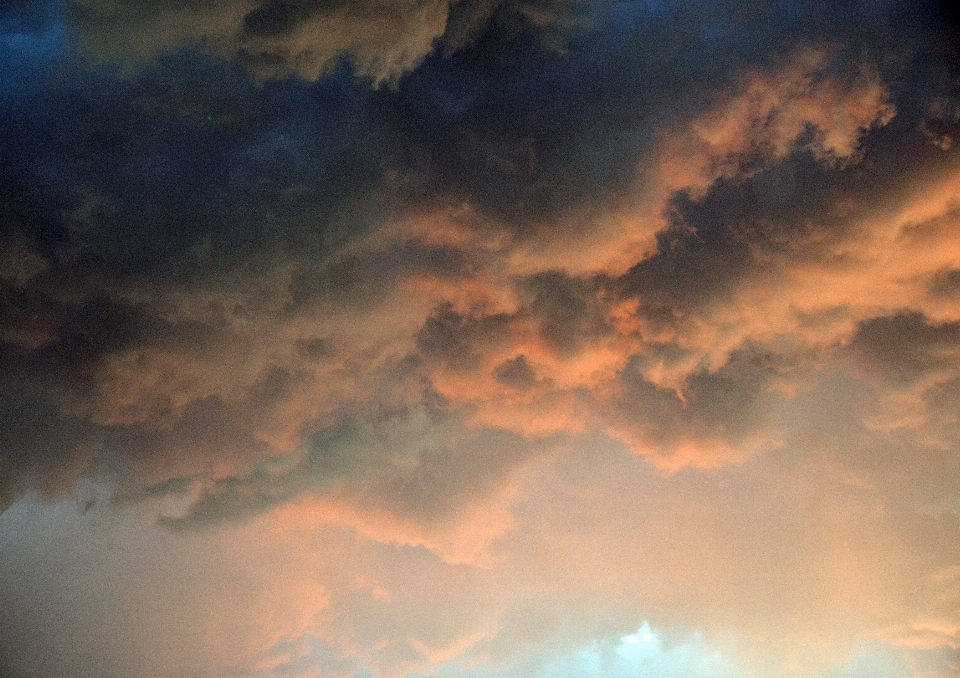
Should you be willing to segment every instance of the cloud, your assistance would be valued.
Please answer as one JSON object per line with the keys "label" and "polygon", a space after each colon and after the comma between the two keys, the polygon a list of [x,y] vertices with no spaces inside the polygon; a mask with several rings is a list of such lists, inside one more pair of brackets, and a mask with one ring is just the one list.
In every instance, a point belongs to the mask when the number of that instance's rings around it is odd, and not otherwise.
{"label": "cloud", "polygon": [[[123,502],[138,502],[152,496],[180,497],[181,506],[174,513],[160,516],[161,523],[176,530],[190,530],[248,520],[293,502],[305,506],[317,522],[348,525],[375,539],[406,544],[426,544],[454,562],[481,560],[489,543],[512,525],[496,504],[515,476],[543,447],[502,431],[472,431],[450,416],[423,408],[419,410],[357,414],[330,428],[310,435],[301,454],[263,461],[250,468],[219,478],[200,473],[179,483],[166,482],[122,498]],[[482,521],[476,513],[488,513]]]}
{"label": "cloud", "polygon": [[956,344],[960,343],[959,326],[955,323],[931,324],[922,314],[914,312],[891,317],[873,318],[860,324],[855,335],[849,345],[849,350],[860,357],[866,368],[871,371],[875,379],[888,379],[900,385],[908,385],[929,376],[935,371],[953,368],[953,361],[950,357]]}
{"label": "cloud", "polygon": [[751,172],[751,168],[785,158],[799,147],[807,146],[816,157],[829,162],[843,162],[852,158],[864,132],[875,126],[887,124],[896,111],[888,102],[888,93],[875,74],[850,69],[841,74],[829,72],[829,51],[810,48],[800,52],[771,72],[754,72],[746,75],[711,106],[708,112],[692,122],[679,134],[665,139],[659,171],[670,188],[700,193],[719,178],[741,176]]}
{"label": "cloud", "polygon": [[[92,427],[99,440],[148,439],[156,459],[173,458],[186,440],[205,440],[205,450],[242,449],[215,466],[230,477],[252,473],[263,457],[305,454],[311,434],[338,425],[364,404],[400,411],[429,406],[456,413],[471,425],[535,438],[598,429],[625,440],[665,469],[740,459],[777,441],[759,414],[797,388],[810,347],[799,335],[792,293],[773,303],[767,289],[795,285],[806,261],[828,243],[861,236],[852,227],[834,234],[815,224],[834,218],[843,191],[825,188],[821,201],[779,194],[792,181],[836,182],[858,170],[854,151],[870,127],[887,123],[893,109],[875,73],[856,63],[829,66],[825,51],[800,49],[766,70],[753,69],[738,77],[733,91],[660,133],[648,149],[660,186],[643,198],[664,216],[646,223],[629,270],[618,272],[607,261],[585,258],[569,270],[556,266],[555,254],[529,248],[540,240],[562,253],[577,247],[582,230],[563,226],[581,208],[573,202],[555,230],[525,232],[525,220],[507,221],[456,198],[462,187],[444,183],[438,202],[415,206],[407,185],[396,179],[401,141],[422,135],[411,116],[433,105],[410,101],[404,93],[373,93],[339,76],[312,86],[286,85],[297,106],[290,112],[270,88],[259,88],[234,69],[181,56],[106,86],[99,100],[85,99],[72,120],[40,133],[73,160],[49,159],[56,171],[76,180],[49,182],[42,199],[59,201],[65,235],[59,250],[40,254],[37,217],[25,212],[15,248],[18,264],[8,284],[42,311],[12,325],[23,350],[71,357],[64,367],[84,388],[50,393],[52,406]],[[767,356],[774,365],[768,376],[733,380],[744,356]],[[605,247],[634,237],[601,212],[597,232],[609,234]],[[862,316],[847,316],[816,348],[841,343]],[[96,143],[99,163],[67,143],[68,131]],[[183,460],[148,484],[191,475],[199,465]],[[469,112],[463,119],[488,138],[502,128]],[[666,156],[702,173],[680,181],[671,176]],[[239,431],[227,444],[214,444],[203,432],[222,428]],[[423,68],[426,79],[450,66],[444,61]],[[524,380],[510,379],[508,365],[526,366]],[[144,224],[133,238],[121,237],[131,220]],[[143,455],[132,465],[145,469],[163,466]],[[256,186],[253,193],[230,190],[237,183]],[[290,500],[301,492],[289,488],[278,495]],[[119,444],[97,442],[98,449],[120,449]],[[172,149],[165,141],[175,129],[178,140]],[[413,90],[431,83],[412,79]],[[163,132],[142,126],[147,118]]]}
{"label": "cloud", "polygon": [[[900,3],[718,3],[438,2],[380,3],[233,2],[146,6],[79,0],[61,10],[43,2],[0,9],[0,483],[3,590],[0,631],[22,640],[1,657],[15,675],[56,672],[51,646],[84,675],[257,675],[539,675],[663,672],[830,676],[893,671],[948,675],[956,652],[958,324],[956,71],[934,19]],[[658,652],[636,657],[622,640],[647,618]]]}
{"label": "cloud", "polygon": [[395,2],[317,2],[309,0],[230,0],[193,7],[166,4],[137,9],[120,3],[80,0],[71,4],[71,13],[87,51],[104,60],[142,58],[187,47],[199,47],[221,57],[240,62],[262,77],[286,77],[293,74],[313,81],[336,70],[343,60],[348,62],[357,75],[371,79],[375,85],[394,82],[413,69],[441,43],[448,55],[474,42],[492,20],[513,26],[553,27],[558,35],[575,22],[576,14],[567,14],[578,3],[558,2],[504,2],[500,0],[403,0]]}

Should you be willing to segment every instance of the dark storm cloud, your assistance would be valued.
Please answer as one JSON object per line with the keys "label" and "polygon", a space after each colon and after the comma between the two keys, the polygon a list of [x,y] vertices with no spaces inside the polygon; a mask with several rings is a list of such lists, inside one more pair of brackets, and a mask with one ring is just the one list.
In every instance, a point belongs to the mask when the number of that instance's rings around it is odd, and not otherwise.
{"label": "dark storm cloud", "polygon": [[[917,12],[890,2],[868,11],[856,4],[721,3],[699,8],[685,3],[475,2],[348,3],[244,2],[134,4],[91,1],[71,2],[65,15],[50,3],[20,3],[2,10],[0,53],[0,216],[3,220],[2,331],[4,370],[24,386],[9,391],[8,501],[58,464],[71,479],[99,460],[151,469],[178,459],[150,482],[198,473],[204,464],[188,460],[190,447],[247,461],[293,449],[297,438],[336,419],[336,408],[367,401],[443,401],[452,409],[488,397],[488,383],[528,399],[542,392],[589,407],[587,418],[604,418],[587,394],[596,382],[559,383],[577,360],[624,337],[610,317],[616,302],[637,301],[635,318],[676,333],[641,346],[614,346],[624,395],[613,416],[632,426],[654,411],[690,434],[741,440],[780,370],[778,352],[747,343],[710,362],[696,342],[677,339],[678,326],[707,318],[714,305],[764,277],[771,265],[810,258],[853,228],[840,207],[859,191],[878,194],[943,150],[953,115],[949,85],[937,89],[938,103],[921,105],[905,83],[921,72],[931,82],[953,67],[938,60],[944,38]],[[863,70],[894,84],[894,139],[911,153],[844,147],[886,113],[869,108],[835,148],[813,123],[794,139],[759,135],[761,143],[726,164],[736,169],[703,187],[669,196],[670,221],[651,255],[624,275],[572,275],[552,268],[513,275],[489,263],[513,243],[546,243],[591,230],[588,215],[604,215],[608,201],[629,203],[642,181],[638,170],[668,126],[693,120],[716,104],[716,96],[751,67],[775,71],[797,45],[842,43],[812,78],[857,92]],[[374,236],[410,215],[465,203],[507,243],[480,254],[468,244]],[[466,287],[488,274],[517,296],[514,305],[432,298],[409,308],[395,302],[411,279]],[[477,377],[475,396],[437,395],[448,372]],[[680,383],[656,383],[632,367],[659,363],[681,371]],[[102,63],[77,63],[68,39],[73,30]],[[902,51],[892,56],[881,49],[895,27]],[[747,355],[766,368],[742,373]],[[285,498],[303,491],[294,483],[276,491]],[[407,367],[403,378],[384,365]],[[377,335],[360,349],[356,337]],[[922,59],[912,55],[930,40]]]}
{"label": "dark storm cloud", "polygon": [[45,153],[26,161],[48,203],[59,208],[59,226],[72,236],[68,244],[112,267],[123,267],[107,273],[133,275],[152,273],[180,275],[194,282],[206,272],[267,263],[281,250],[320,254],[324,246],[365,227],[337,210],[355,194],[368,188],[379,176],[377,151],[359,138],[372,138],[350,84],[332,82],[319,92],[257,90],[242,74],[184,57],[133,80],[80,83],[45,100],[43,126],[33,124]]}
{"label": "dark storm cloud", "polygon": [[[681,625],[762,647],[777,661],[831,674],[863,638],[952,652],[957,642],[957,494],[960,397],[958,35],[936,3],[892,0],[684,2],[544,0],[233,0],[133,3],[116,0],[37,0],[0,6],[0,506],[2,510],[3,633],[25,639],[1,659],[19,676],[34,667],[96,664],[101,647],[122,673],[283,674],[330,654],[330,670],[377,675],[508,674],[515,659],[568,638],[585,647],[601,634],[612,639],[642,618]],[[74,495],[77,505],[40,506],[31,491],[46,500]]]}
{"label": "dark storm cloud", "polygon": [[[210,394],[196,393],[195,407],[161,391],[138,403],[103,408],[111,387],[101,379],[111,360],[140,351],[207,357],[231,341],[230,321],[272,304],[262,281],[293,255],[318,259],[369,230],[381,208],[375,201],[356,201],[381,177],[382,163],[363,113],[364,86],[344,78],[328,80],[321,88],[260,88],[252,83],[244,70],[207,63],[189,54],[173,56],[137,74],[75,71],[65,49],[45,36],[58,34],[56,13],[36,2],[3,14],[2,61],[25,64],[11,83],[3,81],[0,135],[0,208],[3,270],[0,293],[4,373],[21,386],[6,390],[4,411],[12,418],[5,428],[4,503],[31,484],[69,489],[70,481],[47,482],[55,476],[75,476],[111,451],[130,458],[124,439],[145,457],[171,454],[177,438],[196,428],[224,432],[223,444],[207,439],[201,447],[215,457],[228,448],[261,450],[258,442],[240,441],[248,428],[235,408],[236,423],[179,423],[184,407],[203,410]],[[200,291],[235,291],[234,303],[214,304],[200,317],[183,317],[181,301]],[[271,385],[267,377],[252,386],[250,407],[261,407]],[[64,469],[56,474],[38,469],[52,465]],[[150,425],[174,426],[164,434]]]}
{"label": "dark storm cloud", "polygon": [[884,167],[867,180],[861,170],[835,168],[821,163],[802,146],[792,155],[766,166],[751,177],[717,180],[702,197],[693,197],[687,192],[676,193],[669,207],[669,226],[657,235],[657,252],[612,283],[623,295],[636,295],[642,302],[642,311],[653,323],[677,323],[684,314],[706,310],[717,301],[730,301],[741,287],[769,274],[775,275],[783,266],[821,259],[830,247],[843,240],[864,212],[851,212],[850,201],[855,192],[853,185],[863,192],[865,182],[881,180],[876,176],[896,169]]}
{"label": "dark storm cloud", "polygon": [[522,0],[420,0],[393,2],[347,2],[340,0],[231,0],[193,5],[163,3],[140,8],[119,3],[82,0],[71,3],[71,14],[80,30],[85,47],[100,58],[119,59],[150,56],[188,44],[200,46],[216,55],[244,63],[265,77],[284,77],[293,73],[313,80],[332,71],[343,61],[349,62],[357,73],[378,83],[393,82],[420,63],[440,41],[449,54],[474,42],[492,20],[517,32],[529,27],[541,30],[560,46],[562,33],[591,4],[577,1]]}
{"label": "dark storm cloud", "polygon": [[[105,464],[124,476],[134,469],[148,477],[159,467],[172,462],[183,471],[217,458],[237,460],[267,451],[253,435],[248,424],[257,421],[257,416],[215,399],[199,398],[182,406],[175,402],[175,394],[158,392],[139,403],[117,401],[112,408],[100,376],[109,357],[150,347],[179,355],[207,351],[218,339],[216,327],[199,323],[168,323],[149,310],[99,297],[87,297],[75,305],[43,298],[17,315],[4,303],[3,316],[17,326],[42,311],[50,319],[48,331],[37,337],[7,336],[0,357],[3,375],[2,418],[3,475],[0,491],[6,504],[33,486],[53,498],[69,491],[77,477]],[[266,409],[260,393],[254,389],[248,408]],[[6,289],[4,302],[19,296]]]}
{"label": "dark storm cloud", "polygon": [[[866,51],[887,27],[885,13],[855,17],[865,28],[854,35],[841,35],[855,14],[855,5],[842,3],[810,14],[800,9],[789,12],[772,3],[694,8],[666,3],[655,10],[643,3],[482,3],[453,3],[450,30],[458,33],[462,15],[479,17],[467,22],[476,37],[464,50],[429,56],[395,92],[376,97],[377,123],[392,130],[402,153],[411,197],[436,199],[437,188],[475,199],[484,209],[525,221],[545,221],[573,201],[584,203],[623,193],[633,179],[635,164],[651,142],[652,122],[662,121],[707,106],[710,93],[737,69],[767,57],[767,51],[803,39],[855,38]],[[187,10],[166,5],[134,10],[103,3],[103,13],[134,13],[115,31],[100,21],[90,23],[97,39],[118,41],[120,52],[154,44],[147,38],[122,48],[123,35],[142,30],[149,36]],[[296,23],[302,15],[340,15],[363,24],[368,9],[353,2],[349,13],[339,4],[290,3],[265,3],[246,15]],[[376,43],[378,30],[390,33],[392,12],[413,11],[430,3],[377,3],[386,18],[363,33]],[[537,35],[568,23],[569,48],[562,56],[538,46]],[[175,21],[184,30],[209,31],[216,42],[220,23]],[[245,3],[221,3],[196,12],[219,12],[247,10]],[[175,29],[168,37],[167,50],[194,43]],[[916,20],[905,14],[901,31],[920,30]],[[339,33],[331,30],[309,44],[337,41]],[[561,18],[582,12],[589,8],[590,21]]]}

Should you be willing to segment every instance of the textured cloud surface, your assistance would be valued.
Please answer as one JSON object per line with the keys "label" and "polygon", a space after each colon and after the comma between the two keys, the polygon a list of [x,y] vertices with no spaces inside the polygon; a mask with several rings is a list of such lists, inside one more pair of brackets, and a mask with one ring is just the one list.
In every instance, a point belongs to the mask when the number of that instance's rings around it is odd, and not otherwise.
{"label": "textured cloud surface", "polygon": [[590,4],[577,0],[533,2],[494,0],[365,0],[360,2],[308,0],[228,0],[205,3],[159,3],[139,5],[111,0],[82,0],[71,4],[71,12],[86,48],[101,59],[141,58],[176,50],[186,45],[202,47],[217,55],[245,63],[264,78],[295,74],[314,80],[336,68],[341,60],[349,61],[358,76],[371,78],[375,84],[394,81],[420,64],[439,42],[448,54],[475,42],[492,20],[506,24],[512,32],[532,28],[550,35],[555,46],[563,30],[583,21]]}
{"label": "textured cloud surface", "polygon": [[948,677],[960,672],[960,420],[960,33],[950,12],[935,3],[442,1],[309,2],[298,0],[133,3],[102,0],[25,0],[0,6],[0,586],[0,674],[22,677],[558,676]]}

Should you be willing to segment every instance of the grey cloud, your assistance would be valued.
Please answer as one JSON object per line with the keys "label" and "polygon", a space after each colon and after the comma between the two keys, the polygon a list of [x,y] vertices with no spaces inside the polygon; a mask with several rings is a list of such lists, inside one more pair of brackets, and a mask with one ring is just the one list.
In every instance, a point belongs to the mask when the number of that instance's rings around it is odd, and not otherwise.
{"label": "grey cloud", "polygon": [[[253,519],[286,503],[316,497],[352,511],[439,530],[473,506],[498,499],[516,472],[550,445],[536,427],[561,431],[566,443],[585,428],[620,437],[661,467],[739,461],[785,434],[786,449],[716,473],[723,481],[763,469],[748,510],[720,486],[664,516],[664,494],[714,485],[692,471],[671,485],[608,438],[564,459],[570,477],[542,489],[557,505],[556,524],[609,539],[559,541],[536,553],[565,554],[506,573],[521,584],[555,568],[566,591],[537,589],[503,616],[499,643],[539,642],[566,618],[590,618],[593,602],[689,591],[691,615],[724,615],[724,584],[739,592],[746,562],[764,589],[788,600],[772,618],[785,624],[809,611],[807,594],[837,575],[828,568],[784,580],[799,535],[839,516],[838,542],[877,520],[872,495],[849,514],[843,499],[874,486],[915,513],[900,528],[923,532],[914,553],[934,553],[930,545],[956,543],[957,324],[910,311],[856,322],[841,307],[797,315],[799,330],[848,322],[855,336],[839,356],[857,362],[865,380],[800,388],[815,368],[790,337],[701,336],[743,291],[775,290],[783,271],[842,252],[876,216],[935,176],[956,170],[956,64],[943,57],[944,37],[916,4],[892,2],[613,3],[476,1],[340,2],[221,0],[211,3],[76,1],[66,17],[86,48],[108,65],[77,64],[67,37],[35,68],[0,39],[0,434],[0,509],[35,487],[49,497],[67,495],[84,473],[109,474],[118,504],[175,498],[162,538],[186,542],[189,530]],[[752,148],[708,187],[668,198],[668,225],[651,253],[620,278],[511,270],[513,248],[547,246],[605,222],[611,202],[627,213],[646,184],[641,171],[663,132],[696,120],[745,71],[775,72],[785,52],[822,41],[833,54],[818,77],[834,83],[874,69],[899,113],[887,126],[864,133],[848,163],[835,163],[811,127],[774,155]],[[405,220],[461,204],[497,234],[489,250],[440,232],[441,244],[399,232]],[[793,490],[789,521],[780,514],[781,464],[833,469],[809,459],[821,453],[856,478],[831,480],[831,504],[812,503],[820,476]],[[924,423],[866,428],[886,396],[908,390],[933,374],[939,380],[916,394]],[[945,306],[957,297],[957,272],[950,268],[917,283]],[[717,504],[725,529],[701,541],[687,527]],[[741,560],[709,559],[749,532]],[[736,612],[748,617],[768,594],[753,588]],[[579,488],[606,463],[593,496],[553,490]],[[582,586],[591,570],[627,576]],[[399,642],[382,652],[406,659],[417,649]],[[485,405],[504,430],[474,420]],[[819,563],[821,533],[814,531],[808,556]],[[516,535],[516,543],[550,538],[536,530]],[[626,506],[595,500],[615,495],[639,500]],[[697,579],[671,566],[695,561]],[[942,566],[957,563],[956,550],[942,549]],[[691,462],[680,448],[710,447]],[[377,611],[370,607],[371,636],[381,632]],[[879,562],[866,538],[856,552]],[[609,359],[591,382],[594,355]],[[788,418],[803,406],[804,426]]]}
{"label": "grey cloud", "polygon": [[[887,150],[875,149],[868,136],[862,162],[846,168],[827,163],[803,146],[777,162],[766,162],[749,175],[718,179],[700,198],[683,191],[674,195],[668,210],[669,226],[657,235],[657,251],[614,282],[614,287],[623,296],[636,296],[642,301],[643,312],[654,318],[669,318],[671,313],[705,312],[716,302],[731,299],[738,289],[767,277],[775,279],[786,268],[834,258],[833,249],[858,233],[879,211],[873,202],[861,200],[864,195],[876,196],[878,202],[885,203],[904,190],[904,178],[925,165],[941,166],[943,158],[909,156],[901,161]],[[885,141],[897,146],[914,140],[912,131],[884,131]]]}
{"label": "grey cloud", "polygon": [[[417,349],[428,362],[448,365],[458,370],[472,370],[480,365],[482,356],[517,341],[515,323],[533,321],[543,342],[553,351],[568,356],[580,352],[591,342],[610,335],[612,331],[605,316],[605,305],[599,302],[600,283],[575,278],[560,272],[548,272],[522,279],[518,285],[525,302],[515,313],[469,314],[458,312],[449,303],[436,308],[417,334]],[[501,374],[517,376],[523,368],[519,362]]]}
{"label": "grey cloud", "polygon": [[707,224],[708,228],[691,227],[679,219],[669,228],[658,234],[658,251],[655,256],[639,263],[619,281],[626,294],[639,296],[650,310],[697,307],[729,293],[735,284],[749,276],[754,262],[749,247],[732,232],[721,224]]}
{"label": "grey cloud", "polygon": [[786,389],[798,380],[802,367],[793,356],[775,355],[760,347],[747,345],[736,350],[720,368],[715,370],[701,369],[688,376],[680,391],[657,386],[642,376],[644,359],[637,356],[619,376],[621,395],[613,401],[611,416],[614,422],[626,428],[639,443],[652,449],[652,455],[668,465],[681,456],[685,445],[704,445],[703,460],[709,463],[724,463],[723,454],[750,454],[755,446],[772,445],[778,436],[774,426],[776,413],[788,400]]}
{"label": "grey cloud", "polygon": [[510,338],[510,324],[513,318],[508,314],[482,315],[478,317],[472,317],[457,312],[449,305],[443,305],[435,310],[420,329],[417,336],[417,349],[428,360],[447,364],[456,369],[467,370],[472,369],[479,365],[482,353],[491,346],[506,343]]}
{"label": "grey cloud", "polygon": [[415,67],[442,42],[449,54],[474,42],[495,15],[502,22],[548,28],[554,26],[558,36],[571,22],[564,15],[581,2],[566,2],[499,0],[399,0],[392,2],[346,2],[342,0],[226,0],[194,6],[170,3],[134,7],[108,1],[74,0],[70,12],[88,51],[104,60],[140,58],[196,45],[221,57],[241,62],[264,77],[284,77],[295,74],[313,81],[335,70],[343,60],[351,64],[356,73],[377,83],[392,82]]}
{"label": "grey cloud", "polygon": [[956,352],[960,344],[960,322],[933,323],[920,312],[905,312],[894,316],[875,318],[861,323],[848,348],[872,378],[881,382],[888,381],[898,386],[907,386],[927,376],[935,370],[954,371],[956,364]]}
{"label": "grey cloud", "polygon": [[[0,333],[4,374],[23,385],[8,392],[2,449],[4,506],[32,486],[62,495],[79,474],[107,465],[136,487],[135,473],[152,474],[165,456],[188,469],[194,464],[183,448],[194,445],[210,454],[193,452],[201,467],[216,456],[239,461],[265,452],[250,430],[265,421],[285,395],[266,370],[248,396],[241,387],[230,404],[205,388],[189,393],[206,379],[196,370],[240,349],[235,322],[282,308],[286,292],[275,272],[297,257],[316,262],[367,232],[378,221],[376,200],[357,200],[381,175],[372,134],[354,132],[365,125],[358,90],[345,81],[315,92],[258,88],[243,71],[183,54],[122,78],[79,71],[61,61],[62,72],[39,72],[37,98],[27,96],[11,105],[3,89],[0,132],[0,209],[3,274],[0,278]],[[103,379],[113,373],[139,391],[131,402]],[[119,365],[136,356],[139,375]],[[296,367],[277,366],[299,380]],[[219,406],[224,411],[203,422]]]}
{"label": "grey cloud", "polygon": [[95,444],[95,428],[81,418],[63,416],[55,402],[33,383],[35,377],[20,370],[10,370],[8,361],[0,385],[4,393],[0,400],[0,512],[29,490],[37,489],[47,498],[56,498],[69,493],[78,477],[89,471],[96,460],[98,451]]}
{"label": "grey cloud", "polygon": [[500,364],[496,370],[495,375],[498,382],[519,390],[525,390],[531,388],[537,384],[537,379],[535,373],[526,360],[525,355],[520,355],[515,358],[507,360]]}
{"label": "grey cloud", "polygon": [[[414,519],[419,525],[429,527],[455,518],[459,513],[496,492],[511,474],[537,451],[537,446],[510,433],[494,431],[468,431],[455,416],[425,409],[406,411],[357,413],[334,426],[311,435],[302,451],[287,457],[264,460],[247,471],[216,481],[204,489],[184,515],[161,518],[163,523],[177,529],[195,528],[250,518],[306,494],[332,499],[371,513],[386,510],[403,519]],[[149,494],[178,491],[186,480],[146,490]]]}
{"label": "grey cloud", "polygon": [[938,273],[931,282],[930,291],[933,295],[951,298],[955,298],[960,296],[960,269],[954,269],[943,271]]}
{"label": "grey cloud", "polygon": [[[90,48],[104,56],[151,53],[158,59],[122,70],[78,68],[66,48],[27,86],[30,96],[2,94],[0,217],[4,219],[2,302],[6,360],[36,386],[43,416],[120,440],[146,420],[109,423],[97,376],[110,361],[144,358],[145,352],[179,357],[173,376],[191,382],[252,347],[234,329],[247,324],[314,322],[325,313],[376,307],[409,275],[464,281],[478,271],[470,253],[455,246],[408,243],[366,249],[355,247],[362,238],[412,207],[465,202],[521,243],[554,238],[555,219],[636,191],[637,169],[665,121],[690,119],[743,68],[761,61],[788,36],[850,38],[876,63],[881,17],[866,17],[856,40],[845,33],[855,2],[788,16],[770,2],[694,9],[682,4],[622,4],[457,2],[441,30],[446,55],[427,55],[424,26],[403,23],[419,11],[444,13],[444,3],[392,5],[381,18],[373,4],[282,2],[135,5],[89,1],[73,3],[70,15]],[[908,117],[872,134],[898,143],[897,153],[866,146],[860,167],[826,166],[801,148],[778,164],[718,183],[701,199],[675,195],[673,227],[661,235],[659,252],[616,282],[545,272],[516,281],[524,303],[518,314],[465,314],[441,305],[415,337],[418,359],[468,370],[494,347],[509,345],[511,322],[532,320],[544,345],[568,357],[611,335],[601,292],[640,299],[643,320],[671,325],[680,311],[695,313],[762,273],[756,251],[787,258],[815,255],[808,227],[820,238],[848,228],[832,208],[858,185],[879,196],[944,152],[928,142],[924,153],[908,153],[928,108],[910,112],[908,91],[894,103]],[[304,329],[288,341],[298,358],[265,358],[227,403],[223,384],[182,393],[190,402],[173,404],[167,391],[132,393],[168,426],[193,408],[224,408],[220,424],[201,426],[211,432],[236,426],[244,454],[257,455],[256,428],[311,381],[304,368],[349,361],[330,327]],[[232,61],[256,60],[268,75],[319,73],[352,50],[385,57],[358,70],[372,77],[408,76],[376,91],[342,70],[314,82],[258,82]],[[333,44],[329,62],[319,52],[297,62],[296,40],[335,17],[356,27],[360,42]],[[567,36],[566,52],[542,48],[541,39],[554,30]],[[903,16],[904,41],[926,34],[921,19]],[[408,399],[432,398],[417,365]],[[516,362],[497,373],[517,385],[530,383]],[[87,468],[90,452],[64,453],[65,467]],[[40,459],[39,444],[3,454]],[[860,62],[845,52],[832,67],[851,70]],[[667,362],[689,349],[664,344]],[[885,74],[903,74],[902,66],[883,66]],[[382,35],[370,27],[382,20],[388,27]]]}
{"label": "grey cloud", "polygon": [[590,340],[610,335],[612,330],[605,316],[604,306],[599,300],[600,284],[596,281],[581,280],[558,272],[547,272],[523,281],[522,286],[532,298],[529,303],[529,314],[538,321],[540,335],[545,342],[558,353],[567,354],[578,352]]}

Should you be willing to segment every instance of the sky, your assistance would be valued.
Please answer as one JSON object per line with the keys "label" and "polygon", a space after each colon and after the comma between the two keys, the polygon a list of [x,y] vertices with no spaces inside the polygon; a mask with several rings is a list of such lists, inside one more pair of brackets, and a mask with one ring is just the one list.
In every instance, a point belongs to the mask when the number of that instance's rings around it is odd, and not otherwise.
{"label": "sky", "polygon": [[14,678],[943,678],[960,676],[960,15],[943,2],[895,0],[175,0],[8,0],[0,4],[0,676]]}

